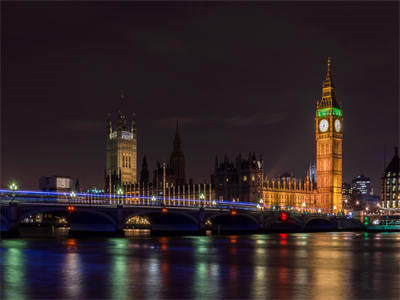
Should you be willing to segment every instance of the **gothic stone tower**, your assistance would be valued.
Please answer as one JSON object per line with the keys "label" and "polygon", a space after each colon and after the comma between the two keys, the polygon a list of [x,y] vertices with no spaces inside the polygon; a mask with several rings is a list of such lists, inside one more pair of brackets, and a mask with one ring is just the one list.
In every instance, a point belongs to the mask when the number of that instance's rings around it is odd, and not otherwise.
{"label": "gothic stone tower", "polygon": [[175,138],[174,139],[173,146],[173,150],[171,154],[170,160],[171,178],[175,185],[179,185],[186,184],[186,174],[185,159],[184,154],[182,148],[181,140],[180,136],[179,131],[178,121],[177,121]]}
{"label": "gothic stone tower", "polygon": [[316,149],[317,171],[317,180],[318,198],[317,206],[327,211],[341,212],[342,208],[342,151],[343,129],[342,120],[343,122],[343,113],[336,99],[335,89],[331,72],[331,61],[328,57],[328,66],[326,78],[323,83],[322,92],[322,98],[317,102],[316,121]]}
{"label": "gothic stone tower", "polygon": [[135,116],[133,113],[132,115],[131,125],[129,129],[127,123],[127,118],[119,110],[116,128],[112,127],[111,115],[108,115],[107,122],[106,151],[105,187],[105,192],[114,192],[116,188],[137,183],[137,142]]}

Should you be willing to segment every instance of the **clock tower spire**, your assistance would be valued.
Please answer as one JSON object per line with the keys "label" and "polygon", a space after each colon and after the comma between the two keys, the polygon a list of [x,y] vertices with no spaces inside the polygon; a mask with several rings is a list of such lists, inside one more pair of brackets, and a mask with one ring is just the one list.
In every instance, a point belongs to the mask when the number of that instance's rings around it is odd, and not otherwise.
{"label": "clock tower spire", "polygon": [[342,151],[343,129],[342,123],[343,119],[343,113],[336,99],[335,87],[333,82],[331,66],[333,62],[328,58],[326,78],[323,83],[322,90],[322,98],[317,102],[316,123],[317,183],[318,195],[317,206],[327,212],[332,212],[336,213],[342,211]]}

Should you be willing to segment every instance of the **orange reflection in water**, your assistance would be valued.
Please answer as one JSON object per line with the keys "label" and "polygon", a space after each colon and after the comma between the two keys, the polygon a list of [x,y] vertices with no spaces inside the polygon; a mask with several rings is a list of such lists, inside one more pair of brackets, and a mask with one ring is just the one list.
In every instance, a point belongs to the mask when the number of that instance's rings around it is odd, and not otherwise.
{"label": "orange reflection in water", "polygon": [[161,244],[161,250],[164,251],[168,250],[168,238],[165,237],[161,237],[159,240]]}
{"label": "orange reflection in water", "polygon": [[76,239],[68,239],[65,243],[66,246],[67,244],[67,250],[72,251],[76,250],[77,243]]}

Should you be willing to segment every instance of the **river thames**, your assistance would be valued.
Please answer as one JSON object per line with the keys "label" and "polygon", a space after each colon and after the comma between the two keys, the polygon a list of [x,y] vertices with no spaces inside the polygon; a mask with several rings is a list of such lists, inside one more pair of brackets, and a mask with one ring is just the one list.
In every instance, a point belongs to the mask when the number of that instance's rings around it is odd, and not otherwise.
{"label": "river thames", "polygon": [[201,299],[235,298],[270,299],[400,299],[400,233],[333,232],[329,233],[292,233],[288,234],[166,237],[101,238],[91,239],[31,239],[25,238],[1,240],[1,299],[39,299],[48,298],[91,299],[95,298],[124,299],[196,298]]}

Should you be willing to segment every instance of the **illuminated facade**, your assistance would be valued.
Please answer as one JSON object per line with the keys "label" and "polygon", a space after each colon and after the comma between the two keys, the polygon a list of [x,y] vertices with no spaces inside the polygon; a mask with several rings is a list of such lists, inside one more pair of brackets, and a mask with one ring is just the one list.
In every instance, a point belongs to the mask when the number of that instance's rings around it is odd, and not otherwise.
{"label": "illuminated facade", "polygon": [[382,178],[381,204],[381,208],[395,208],[399,209],[400,207],[400,159],[398,153],[398,149],[396,146],[394,156],[389,164],[386,168]]}
{"label": "illuminated facade", "polygon": [[343,113],[336,99],[336,94],[331,72],[331,60],[328,58],[328,66],[326,78],[323,83],[321,99],[318,101],[315,122],[316,148],[316,182],[307,174],[306,180],[292,178],[266,179],[263,188],[263,198],[264,204],[269,206],[290,207],[294,207],[308,209],[320,209],[324,212],[338,212],[342,211],[342,165]]}
{"label": "illuminated facade", "polygon": [[121,187],[131,185],[137,183],[137,142],[135,116],[132,115],[131,125],[128,128],[127,121],[127,117],[118,111],[117,125],[114,129],[112,125],[111,116],[109,115],[107,119],[106,153],[105,185],[105,192],[112,192]]}
{"label": "illuminated facade", "polygon": [[307,176],[305,180],[290,177],[266,179],[264,183],[263,195],[264,205],[282,208],[295,207],[305,209],[315,208],[318,207],[317,202],[316,184]]}

